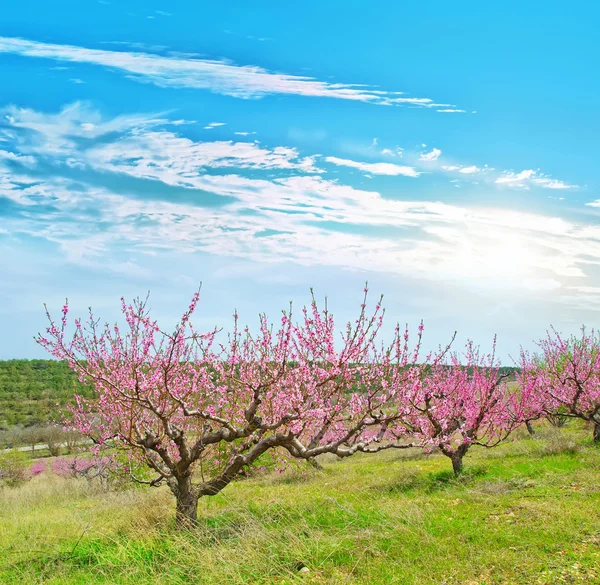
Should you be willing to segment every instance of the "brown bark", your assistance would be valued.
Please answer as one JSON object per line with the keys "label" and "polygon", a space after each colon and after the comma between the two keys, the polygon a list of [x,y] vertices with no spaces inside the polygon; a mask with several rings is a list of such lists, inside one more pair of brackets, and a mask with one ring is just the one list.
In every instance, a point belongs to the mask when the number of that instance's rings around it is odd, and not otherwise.
{"label": "brown bark", "polygon": [[176,498],[176,526],[180,529],[188,529],[197,525],[197,512],[199,497],[198,490],[192,485],[191,478],[186,476],[180,479],[173,490]]}
{"label": "brown bark", "polygon": [[593,421],[593,441],[596,443],[600,443],[600,422]]}
{"label": "brown bark", "polygon": [[463,469],[463,454],[458,451],[451,455],[452,466],[453,468],[454,474],[457,478],[460,475]]}
{"label": "brown bark", "polygon": [[463,469],[463,459],[468,450],[470,446],[469,444],[462,444],[457,447],[455,451],[443,446],[439,446],[443,454],[451,459],[453,469],[455,477],[457,477],[462,473]]}

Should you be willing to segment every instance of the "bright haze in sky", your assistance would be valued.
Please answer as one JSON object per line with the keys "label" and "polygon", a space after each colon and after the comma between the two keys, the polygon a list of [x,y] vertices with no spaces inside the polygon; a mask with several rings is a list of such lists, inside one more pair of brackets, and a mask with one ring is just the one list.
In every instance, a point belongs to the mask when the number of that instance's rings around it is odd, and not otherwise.
{"label": "bright haze in sky", "polygon": [[291,300],[298,306],[310,300],[310,286],[343,322],[357,313],[365,280],[374,296],[384,292],[389,324],[425,322],[425,346],[445,344],[457,329],[459,346],[469,336],[487,348],[497,333],[499,353],[507,362],[552,324],[565,333],[596,324],[600,305],[600,113],[597,28],[600,6],[592,2],[420,2],[374,1],[243,2],[22,0],[3,4],[0,26],[0,358],[45,356],[32,337],[45,328],[44,301],[57,314],[67,296],[76,315],[91,305],[102,320],[117,319],[120,297],[150,294],[153,313],[165,328],[175,321],[202,280],[202,298],[196,325],[230,327],[234,307],[250,325],[263,310],[275,320]]}

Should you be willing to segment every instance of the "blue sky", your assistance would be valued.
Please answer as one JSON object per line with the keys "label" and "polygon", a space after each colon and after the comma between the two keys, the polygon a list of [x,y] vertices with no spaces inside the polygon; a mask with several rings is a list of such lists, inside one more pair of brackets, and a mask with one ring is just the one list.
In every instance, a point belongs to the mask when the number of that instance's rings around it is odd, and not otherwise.
{"label": "blue sky", "polygon": [[228,327],[234,306],[250,324],[262,310],[276,317],[289,301],[304,303],[312,286],[318,297],[326,296],[341,321],[353,316],[366,279],[373,293],[384,293],[390,322],[425,323],[427,346],[446,342],[454,330],[487,346],[497,332],[500,352],[505,357],[539,337],[551,322],[564,332],[595,323],[600,309],[600,212],[598,43],[595,37],[600,8],[591,2],[369,2],[305,2],[294,7],[266,1],[214,3],[99,0],[86,2],[22,0],[4,5],[0,29],[0,243],[2,278],[0,282],[0,358],[43,356],[31,338],[44,327],[43,302],[58,311],[65,296],[79,313],[91,304],[104,319],[116,319],[119,297],[151,293],[153,310],[162,321],[174,320],[202,280],[203,301],[197,322]]}

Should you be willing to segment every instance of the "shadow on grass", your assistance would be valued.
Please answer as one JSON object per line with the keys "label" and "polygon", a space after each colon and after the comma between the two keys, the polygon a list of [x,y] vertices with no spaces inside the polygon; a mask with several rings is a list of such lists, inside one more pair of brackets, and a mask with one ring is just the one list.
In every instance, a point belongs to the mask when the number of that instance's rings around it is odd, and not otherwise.
{"label": "shadow on grass", "polygon": [[371,489],[380,493],[385,493],[392,494],[401,493],[420,492],[431,493],[444,490],[458,486],[465,486],[470,484],[487,475],[488,471],[487,467],[477,465],[473,465],[465,468],[463,472],[456,478],[452,470],[444,470],[431,473],[404,473],[395,478],[391,481],[386,483],[372,486]]}
{"label": "shadow on grass", "polygon": [[290,485],[305,484],[317,480],[327,474],[326,468],[320,469],[308,468],[302,471],[298,470],[287,471],[278,476],[272,477],[269,482],[274,485]]}

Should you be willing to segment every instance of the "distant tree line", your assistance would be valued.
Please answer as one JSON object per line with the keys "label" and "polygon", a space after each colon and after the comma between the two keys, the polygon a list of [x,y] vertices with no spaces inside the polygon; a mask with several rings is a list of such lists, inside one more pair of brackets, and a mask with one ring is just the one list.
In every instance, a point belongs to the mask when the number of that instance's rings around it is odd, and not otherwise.
{"label": "distant tree line", "polygon": [[[42,427],[50,422],[59,420],[64,407],[76,393],[89,397],[93,394],[91,389],[80,382],[75,374],[64,361],[35,359],[16,359],[12,360],[0,360],[0,431],[18,428]],[[514,380],[519,369],[515,367],[501,366],[498,371],[502,375],[509,375],[509,380]]]}
{"label": "distant tree line", "polygon": [[54,360],[40,360],[15,359],[0,361],[0,430],[47,425],[51,421],[60,420],[61,410],[72,398],[75,393],[91,396],[91,389],[80,383],[75,374],[68,366],[66,362]]}
{"label": "distant tree line", "polygon": [[22,447],[31,449],[32,456],[38,446],[44,446],[53,458],[62,454],[70,454],[76,452],[85,444],[84,439],[79,433],[71,429],[65,428],[59,425],[49,423],[47,424],[38,424],[26,427],[16,427],[6,430],[0,430],[0,449],[9,449]]}

